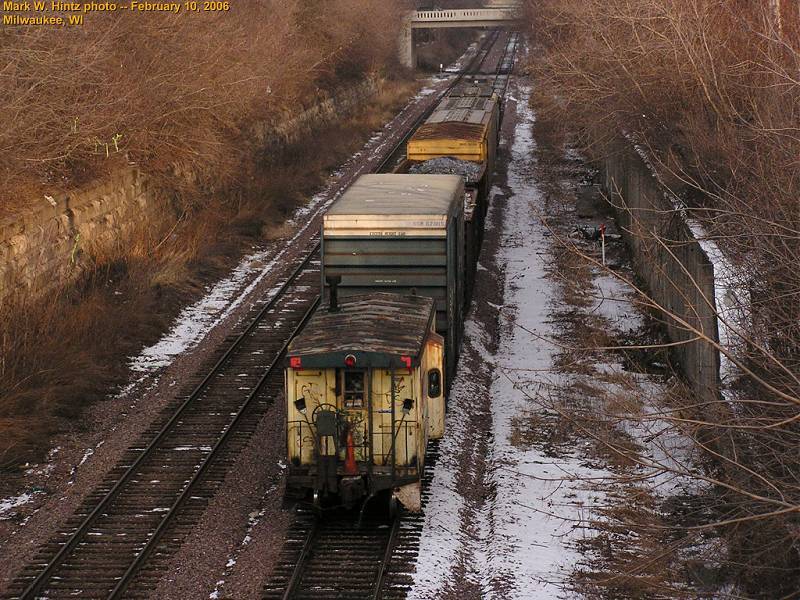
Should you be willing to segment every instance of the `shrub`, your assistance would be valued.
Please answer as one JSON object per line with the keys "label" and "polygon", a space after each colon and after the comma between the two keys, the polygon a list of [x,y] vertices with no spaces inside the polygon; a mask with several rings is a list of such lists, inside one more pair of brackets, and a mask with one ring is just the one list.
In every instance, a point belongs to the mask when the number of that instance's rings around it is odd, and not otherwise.
{"label": "shrub", "polygon": [[[717,0],[532,0],[527,3],[529,28],[541,52],[534,52],[531,67],[538,80],[541,108],[580,131],[589,153],[599,157],[623,132],[647,149],[663,179],[699,211],[727,256],[736,264],[739,277],[734,283],[751,297],[751,319],[741,324],[733,357],[742,373],[725,422],[707,423],[709,412],[690,415],[691,423],[730,441],[731,454],[719,456],[697,439],[705,454],[706,476],[716,481],[717,500],[709,527],[721,533],[727,542],[728,567],[745,593],[774,598],[797,590],[800,579],[800,479],[798,408],[800,401],[800,252],[800,79],[800,15],[796,3]],[[693,476],[692,466],[682,465],[686,475]]]}
{"label": "shrub", "polygon": [[173,174],[172,167],[181,162],[182,171],[218,185],[235,176],[237,163],[249,144],[247,124],[257,119],[275,121],[299,103],[316,97],[319,86],[332,87],[342,75],[353,77],[385,67],[395,50],[401,4],[362,0],[263,0],[235,3],[230,12],[149,16],[129,12],[92,14],[83,27],[47,28],[4,27],[0,35],[0,105],[8,116],[0,133],[0,212],[15,210],[29,192],[74,186],[95,177],[117,161],[133,161],[154,172]]}

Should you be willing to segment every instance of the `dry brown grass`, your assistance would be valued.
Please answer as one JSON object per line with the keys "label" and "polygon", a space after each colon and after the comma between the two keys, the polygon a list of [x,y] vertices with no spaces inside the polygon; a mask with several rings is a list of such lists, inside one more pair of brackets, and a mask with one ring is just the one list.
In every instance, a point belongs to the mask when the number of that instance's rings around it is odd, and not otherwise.
{"label": "dry brown grass", "polygon": [[656,499],[648,488],[633,481],[626,485],[617,487],[615,495],[611,496],[607,506],[599,511],[598,535],[582,541],[581,546],[591,558],[586,565],[579,567],[574,579],[578,590],[588,597],[601,599],[618,600],[624,598],[687,598],[686,590],[675,587],[671,573],[676,570],[683,571],[685,566],[675,553],[674,540],[668,533],[670,522],[665,519]]}
{"label": "dry brown grass", "polygon": [[233,3],[230,12],[145,16],[127,11],[92,14],[83,27],[48,28],[4,27],[0,33],[0,105],[6,118],[0,136],[0,212],[12,212],[27,201],[26,194],[41,198],[40,191],[68,188],[94,179],[124,160],[136,162],[149,171],[176,178],[175,164],[181,164],[180,173],[191,173],[193,182],[220,186],[236,177],[239,162],[252,148],[247,125],[258,119],[275,122],[299,104],[311,104],[320,91],[394,64],[399,15],[406,3],[377,3],[366,0],[261,0]]}
{"label": "dry brown grass", "polygon": [[[798,411],[800,404],[800,242],[800,79],[800,14],[796,3],[731,0],[543,0],[529,3],[531,30],[542,51],[532,53],[541,107],[551,118],[572,124],[590,154],[600,157],[623,132],[647,150],[664,181],[691,205],[699,208],[723,249],[740,267],[735,283],[751,300],[752,317],[739,332],[733,359],[743,373],[734,402],[724,403],[726,411],[692,404],[692,397],[685,398],[686,406],[671,419],[694,437],[704,456],[703,474],[688,465],[676,467],[688,477],[703,480],[715,490],[707,500],[713,504],[707,528],[725,539],[716,558],[727,563],[732,580],[747,595],[778,597],[795,594],[800,584],[800,474]],[[713,440],[726,439],[724,454],[715,452]],[[709,415],[726,415],[723,421]]]}
{"label": "dry brown grass", "polygon": [[38,460],[47,449],[52,434],[81,425],[73,419],[127,377],[124,358],[134,354],[144,345],[155,341],[182,305],[201,294],[204,283],[222,275],[228,266],[256,242],[286,235],[285,217],[324,182],[328,172],[356,149],[395,112],[416,87],[412,82],[389,82],[357,115],[323,128],[286,149],[279,161],[250,171],[254,178],[248,187],[237,186],[224,194],[215,192],[194,203],[179,225],[165,224],[172,235],[154,239],[151,231],[143,228],[126,245],[94,254],[86,247],[87,261],[96,266],[82,281],[43,302],[32,302],[25,296],[3,306],[0,323],[0,467],[11,467],[27,460]]}

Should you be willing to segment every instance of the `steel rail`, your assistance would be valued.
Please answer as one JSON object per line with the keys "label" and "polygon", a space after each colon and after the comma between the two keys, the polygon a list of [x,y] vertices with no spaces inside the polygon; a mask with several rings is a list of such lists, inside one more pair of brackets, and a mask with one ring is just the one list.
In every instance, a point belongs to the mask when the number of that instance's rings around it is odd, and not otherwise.
{"label": "steel rail", "polygon": [[[311,554],[318,533],[319,523],[319,518],[315,517],[306,536],[299,556],[293,568],[292,572],[282,596],[282,600],[292,600],[297,594],[304,575],[308,572],[308,559]],[[378,570],[371,596],[371,600],[380,600],[383,594],[382,590],[385,577],[396,545],[401,520],[398,516],[393,519],[390,531]]]}
{"label": "steel rail", "polygon": [[138,468],[154,451],[177,423],[191,403],[195,401],[207,387],[211,380],[247,337],[257,326],[269,310],[273,307],[316,254],[317,245],[294,270],[268,303],[261,308],[256,316],[246,328],[234,341],[206,375],[179,407],[151,441],[82,522],[53,558],[48,563],[44,570],[34,579],[20,596],[21,600],[32,600],[67,556],[80,543],[96,520],[130,480]]}
{"label": "steel rail", "polygon": [[400,516],[398,515],[393,518],[392,528],[387,543],[384,555],[380,565],[372,600],[380,600],[383,595],[383,582],[396,545],[397,536],[399,531],[400,521]]}
{"label": "steel rail", "polygon": [[305,569],[304,568],[311,550],[317,532],[319,521],[319,517],[314,517],[314,520],[305,539],[300,555],[295,565],[281,600],[291,600],[295,594]]}
{"label": "steel rail", "polygon": [[279,351],[275,356],[258,382],[212,449],[158,525],[153,533],[120,580],[108,596],[109,600],[121,597],[141,567],[155,548],[165,530],[188,498],[193,488],[199,483],[208,467],[212,464],[219,451],[227,441],[244,414],[258,396],[267,380],[272,376],[275,368],[284,356],[289,345],[292,340],[308,321],[319,304],[320,300],[319,294],[312,303]]}

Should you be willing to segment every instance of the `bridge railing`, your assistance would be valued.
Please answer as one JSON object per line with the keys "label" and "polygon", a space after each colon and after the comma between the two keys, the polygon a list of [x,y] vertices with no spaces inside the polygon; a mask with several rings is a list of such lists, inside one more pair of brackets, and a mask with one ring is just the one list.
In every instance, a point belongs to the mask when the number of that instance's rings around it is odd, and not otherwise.
{"label": "bridge railing", "polygon": [[462,21],[510,21],[516,19],[518,15],[515,10],[504,8],[495,8],[491,9],[464,9],[442,10],[416,11],[412,14],[412,22],[418,23],[423,22]]}

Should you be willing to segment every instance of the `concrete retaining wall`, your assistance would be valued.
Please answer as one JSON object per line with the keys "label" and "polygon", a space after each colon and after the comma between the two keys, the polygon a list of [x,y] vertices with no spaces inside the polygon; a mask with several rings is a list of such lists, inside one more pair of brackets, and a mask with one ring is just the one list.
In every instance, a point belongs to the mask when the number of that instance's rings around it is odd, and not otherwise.
{"label": "concrete retaining wall", "polygon": [[[86,267],[90,256],[120,256],[133,240],[150,239],[156,243],[174,224],[178,216],[167,194],[138,169],[128,168],[83,189],[39,199],[36,208],[0,222],[0,303],[4,303],[14,296],[41,296],[59,289],[75,280]],[[378,81],[367,80],[320,100],[273,125],[262,123],[253,126],[253,133],[266,156],[279,153],[286,145],[313,133],[314,129],[352,112],[379,89]]]}
{"label": "concrete retaining wall", "polygon": [[628,144],[622,144],[602,162],[605,190],[616,209],[619,224],[632,251],[637,272],[647,285],[649,293],[664,309],[664,317],[670,342],[681,344],[674,347],[674,352],[689,383],[700,398],[710,401],[717,400],[719,392],[719,353],[711,343],[693,340],[696,336],[680,320],[703,332],[714,340],[718,340],[716,311],[714,304],[714,272],[712,264],[688,228],[681,213],[665,195],[665,190],[641,157]]}

